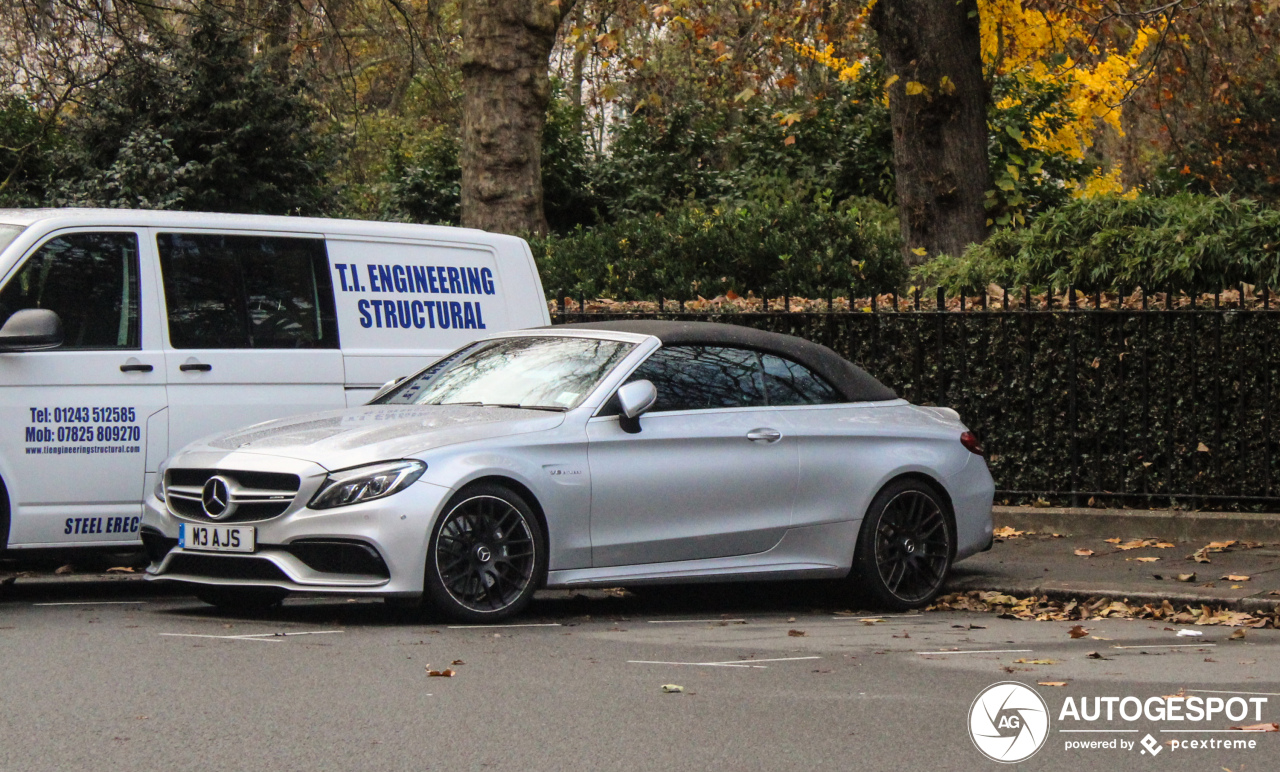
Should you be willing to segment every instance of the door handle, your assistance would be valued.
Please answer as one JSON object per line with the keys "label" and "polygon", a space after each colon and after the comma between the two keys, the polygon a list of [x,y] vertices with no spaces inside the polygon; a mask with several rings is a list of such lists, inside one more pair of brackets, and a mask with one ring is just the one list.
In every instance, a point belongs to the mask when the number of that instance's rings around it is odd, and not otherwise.
{"label": "door handle", "polygon": [[120,366],[120,372],[152,372],[154,368],[151,364],[131,363],[127,363]]}
{"label": "door handle", "polygon": [[745,437],[754,442],[761,442],[770,443],[778,441],[782,436],[780,432],[770,428],[759,428],[749,431]]}
{"label": "door handle", "polygon": [[212,365],[203,363],[186,363],[179,365],[179,370],[185,372],[207,372],[212,370]]}

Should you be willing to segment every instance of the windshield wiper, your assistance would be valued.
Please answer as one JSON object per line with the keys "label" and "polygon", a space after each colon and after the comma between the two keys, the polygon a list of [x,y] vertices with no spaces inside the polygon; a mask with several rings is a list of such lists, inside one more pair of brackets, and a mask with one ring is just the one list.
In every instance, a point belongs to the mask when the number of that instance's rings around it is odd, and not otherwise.
{"label": "windshield wiper", "polygon": [[568,408],[554,406],[532,405],[525,405],[514,403],[489,403],[476,401],[436,403],[442,405],[459,405],[466,406],[499,407],[517,409],[522,409],[539,410],[557,412],[566,412]]}

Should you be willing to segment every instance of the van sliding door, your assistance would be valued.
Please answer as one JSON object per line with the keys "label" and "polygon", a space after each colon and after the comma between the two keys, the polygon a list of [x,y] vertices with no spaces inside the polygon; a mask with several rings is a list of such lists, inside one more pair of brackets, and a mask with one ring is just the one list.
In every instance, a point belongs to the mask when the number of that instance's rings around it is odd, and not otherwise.
{"label": "van sliding door", "polygon": [[301,412],[344,407],[344,373],[328,258],[323,237],[156,231],[154,235],[159,253],[167,318],[165,354],[170,421],[170,452],[203,435]]}

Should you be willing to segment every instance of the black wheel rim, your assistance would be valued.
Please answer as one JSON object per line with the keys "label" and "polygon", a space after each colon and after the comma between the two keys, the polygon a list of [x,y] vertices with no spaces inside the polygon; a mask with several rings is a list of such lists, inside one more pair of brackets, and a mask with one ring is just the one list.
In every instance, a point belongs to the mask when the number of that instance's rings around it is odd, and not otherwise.
{"label": "black wheel rim", "polygon": [[533,579],[536,547],[532,530],[523,513],[505,499],[493,496],[474,496],[455,506],[446,516],[438,535],[435,551],[436,568],[444,588],[457,603],[470,610],[480,612],[501,611],[514,603],[523,595]]}
{"label": "black wheel rim", "polygon": [[944,513],[933,497],[921,491],[905,491],[892,498],[883,510],[877,527],[875,556],[880,577],[886,589],[897,598],[908,603],[924,601],[938,589],[944,580],[950,556],[950,528]]}

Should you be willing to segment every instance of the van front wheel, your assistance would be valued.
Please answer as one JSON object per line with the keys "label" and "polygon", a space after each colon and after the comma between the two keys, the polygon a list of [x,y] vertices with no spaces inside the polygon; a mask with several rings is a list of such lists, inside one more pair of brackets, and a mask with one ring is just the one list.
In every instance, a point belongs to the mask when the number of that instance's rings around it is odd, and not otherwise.
{"label": "van front wheel", "polygon": [[273,588],[206,586],[194,591],[195,596],[200,600],[226,613],[261,613],[279,605],[288,594],[286,590]]}

